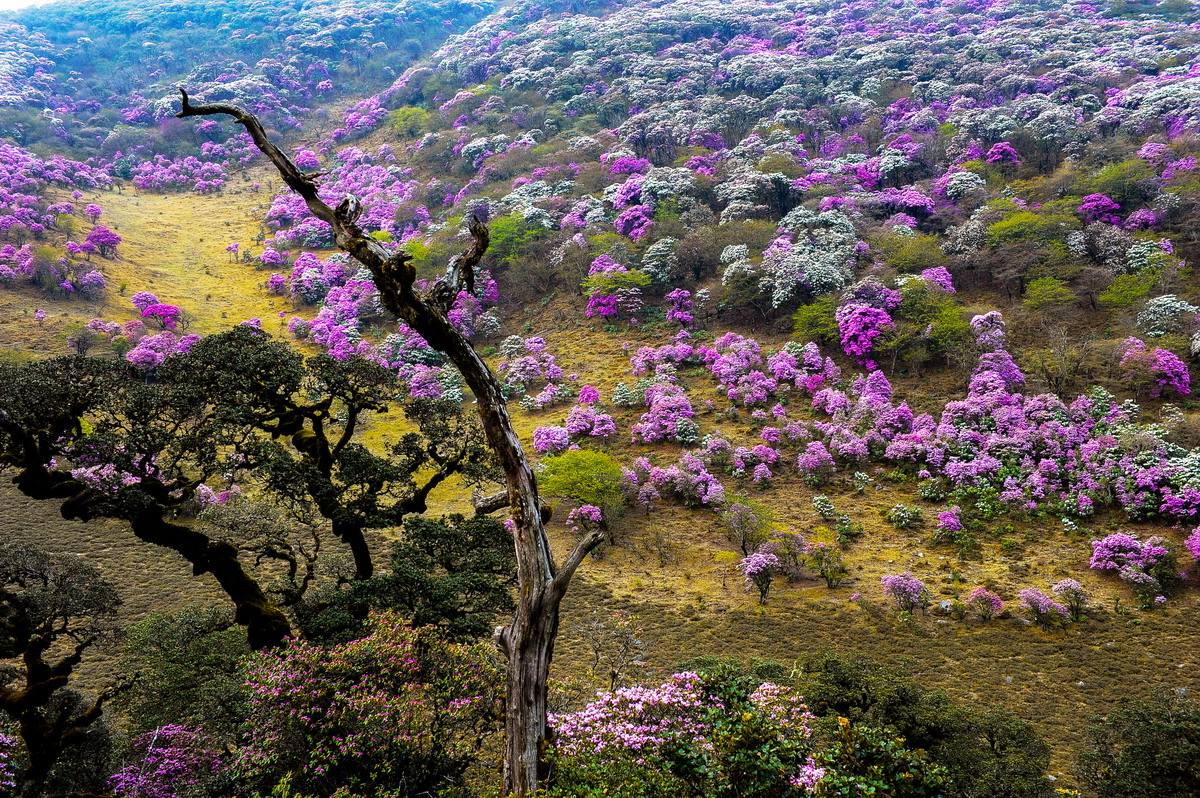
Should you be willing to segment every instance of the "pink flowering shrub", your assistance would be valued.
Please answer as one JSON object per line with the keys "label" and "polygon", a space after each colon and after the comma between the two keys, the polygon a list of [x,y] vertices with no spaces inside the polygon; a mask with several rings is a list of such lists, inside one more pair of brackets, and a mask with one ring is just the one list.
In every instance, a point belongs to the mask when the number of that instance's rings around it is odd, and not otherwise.
{"label": "pink flowering shrub", "polygon": [[706,506],[714,509],[724,503],[726,495],[724,487],[717,478],[708,471],[705,462],[693,453],[685,452],[676,463],[665,468],[653,466],[647,458],[638,458],[631,467],[623,470],[626,483],[626,493],[630,500],[649,508],[664,495],[674,498],[689,506]]}
{"label": "pink flowering shrub", "polygon": [[16,786],[16,768],[14,760],[14,754],[17,750],[18,742],[17,738],[8,734],[0,733],[0,790],[13,790]]}
{"label": "pink flowering shrub", "polygon": [[535,429],[533,436],[533,449],[542,454],[558,454],[571,447],[570,434],[568,428],[561,426],[542,426]]}
{"label": "pink flowering shrub", "polygon": [[810,441],[797,459],[797,468],[807,484],[813,487],[818,487],[829,479],[837,469],[834,459],[823,442],[819,441]]}
{"label": "pink flowering shrub", "polygon": [[601,508],[592,505],[582,505],[571,510],[566,519],[565,526],[577,534],[582,535],[594,528],[603,526],[605,522]]}
{"label": "pink flowering shrub", "polygon": [[764,681],[752,690],[741,681],[683,671],[658,686],[636,686],[601,693],[581,711],[549,717],[557,739],[553,756],[557,787],[566,794],[659,795],[739,795],[747,783],[756,785],[755,795],[808,796],[826,774],[811,758],[812,717],[799,695],[789,688]]}
{"label": "pink flowering shrub", "polygon": [[988,621],[998,616],[1003,610],[1003,602],[999,596],[984,588],[975,588],[968,596],[966,603],[969,610],[974,612],[982,621]]}
{"label": "pink flowering shrub", "polygon": [[562,379],[564,371],[557,365],[554,355],[549,352],[545,340],[539,337],[522,338],[518,336],[509,336],[500,344],[500,352],[503,359],[498,366],[498,371],[503,374],[505,387],[521,392],[542,382],[555,382]]}
{"label": "pink flowering shrub", "polygon": [[1106,195],[1097,193],[1086,196],[1076,210],[1084,216],[1085,221],[1089,223],[1096,222],[1101,222],[1109,224],[1119,224],[1121,220],[1116,211],[1120,210],[1120,205]]}
{"label": "pink flowering shrub", "polygon": [[1030,588],[1021,591],[1018,595],[1021,604],[1029,613],[1034,623],[1046,630],[1066,623],[1070,617],[1070,613],[1066,606],[1056,601],[1040,591]]}
{"label": "pink flowering shrub", "polygon": [[1067,578],[1061,580],[1051,588],[1051,592],[1067,607],[1070,620],[1077,621],[1081,619],[1088,603],[1087,593],[1080,583],[1073,579]]}
{"label": "pink flowering shrub", "polygon": [[747,589],[755,588],[759,591],[759,604],[766,604],[768,595],[775,573],[782,569],[782,563],[776,555],[767,551],[760,550],[745,557],[739,562],[738,567],[746,581]]}
{"label": "pink flowering shrub", "polygon": [[1185,540],[1185,547],[1194,560],[1200,560],[1200,527],[1196,527]]}
{"label": "pink flowering shrub", "polygon": [[1148,348],[1144,342],[1137,338],[1131,337],[1126,340],[1120,349],[1121,355],[1119,366],[1124,372],[1125,378],[1145,388],[1153,399],[1169,393],[1180,395],[1190,395],[1190,373],[1186,363],[1171,351],[1160,347]]}
{"label": "pink flowering shrub", "polygon": [[896,604],[901,611],[910,613],[918,609],[924,609],[932,602],[924,583],[909,572],[898,575],[885,575],[880,579],[885,592]]}
{"label": "pink flowering shrub", "polygon": [[179,322],[182,312],[180,308],[174,305],[158,303],[149,305],[143,308],[141,314],[142,318],[150,319],[156,322],[165,330],[174,330]]}
{"label": "pink flowering shrub", "polygon": [[940,290],[949,293],[956,293],[952,277],[947,269],[941,266],[923,270],[920,275],[922,279],[929,283]]}
{"label": "pink flowering shrub", "polygon": [[1102,571],[1113,571],[1132,588],[1141,608],[1145,609],[1165,603],[1166,597],[1177,584],[1179,580],[1176,563],[1176,556],[1165,537],[1152,536],[1143,541],[1127,533],[1113,533],[1102,539],[1092,541],[1093,551],[1090,567]]}
{"label": "pink flowering shrub", "polygon": [[691,292],[678,287],[666,295],[666,300],[670,303],[666,315],[668,321],[676,322],[686,328],[691,327],[694,320],[694,304],[691,298]]}
{"label": "pink flowering shrub", "polygon": [[886,310],[862,304],[851,304],[838,307],[836,317],[843,351],[869,369],[875,369],[875,363],[869,356],[876,340],[894,325],[891,317]]}
{"label": "pink flowering shrub", "polygon": [[294,791],[309,795],[405,793],[418,793],[463,783],[463,774],[486,740],[491,737],[503,681],[484,647],[445,643],[432,627],[413,631],[391,613],[372,616],[370,635],[348,643],[325,647],[293,639],[281,650],[259,653],[251,659],[247,673],[249,704],[246,739],[237,752],[234,769],[248,784],[267,789],[290,772]]}
{"label": "pink flowering shrub", "polygon": [[663,441],[673,441],[687,444],[694,443],[698,438],[698,427],[692,419],[694,412],[692,405],[682,387],[667,383],[658,383],[650,386],[646,391],[645,396],[649,409],[632,428],[633,440],[648,443]]}
{"label": "pink flowering shrub", "polygon": [[207,740],[202,729],[193,729],[178,725],[167,725],[139,737],[133,746],[139,761],[124,767],[109,778],[110,789],[120,798],[174,798],[190,794],[222,768],[220,755],[211,742]]}
{"label": "pink flowering shrub", "polygon": [[569,435],[576,436],[586,436],[607,440],[615,433],[616,429],[615,423],[610,415],[599,410],[595,406],[580,404],[572,407],[568,413],[565,423],[565,427]]}
{"label": "pink flowering shrub", "polygon": [[1020,156],[1016,149],[1008,142],[999,142],[991,147],[987,152],[984,159],[989,163],[995,163],[1019,165],[1022,162]]}

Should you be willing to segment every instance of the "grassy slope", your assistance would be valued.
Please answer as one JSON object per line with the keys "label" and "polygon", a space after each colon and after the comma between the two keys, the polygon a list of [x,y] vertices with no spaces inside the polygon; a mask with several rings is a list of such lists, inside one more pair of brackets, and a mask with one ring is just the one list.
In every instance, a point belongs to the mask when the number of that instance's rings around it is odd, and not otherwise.
{"label": "grassy slope", "polygon": [[[0,349],[14,349],[48,356],[66,353],[65,337],[71,326],[97,316],[121,322],[138,317],[128,297],[140,290],[152,291],[161,301],[180,306],[191,319],[188,331],[207,335],[257,315],[269,332],[277,327],[277,311],[291,308],[290,300],[268,296],[263,289],[268,273],[230,264],[225,247],[232,242],[251,244],[273,193],[263,165],[235,178],[221,194],[199,195],[188,193],[157,194],[135,190],[89,192],[82,202],[95,202],[105,210],[100,222],[124,237],[112,259],[93,258],[108,278],[111,289],[102,302],[48,299],[30,285],[0,292]],[[44,308],[48,315],[40,326],[31,321],[35,308]],[[78,238],[91,228],[85,220],[77,216]],[[256,180],[264,187],[255,192],[251,187]],[[52,200],[68,199],[51,193]]]}

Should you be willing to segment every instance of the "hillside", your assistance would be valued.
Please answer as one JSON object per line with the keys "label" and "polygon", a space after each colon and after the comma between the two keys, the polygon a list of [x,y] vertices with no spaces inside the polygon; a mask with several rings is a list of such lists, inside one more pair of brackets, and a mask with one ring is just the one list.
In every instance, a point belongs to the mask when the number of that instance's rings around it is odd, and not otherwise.
{"label": "hillside", "polygon": [[[657,684],[700,656],[775,660],[798,687],[816,653],[864,654],[977,711],[1004,706],[1048,742],[1048,780],[1017,794],[1133,795],[1078,766],[1090,719],[1115,712],[1122,699],[1195,687],[1196,560],[1200,558],[1200,420],[1189,375],[1200,354],[1200,292],[1193,273],[1200,188],[1200,16],[1190,3],[640,1],[537,3],[304,3],[288,14],[253,3],[179,7],[96,0],[15,12],[1,32],[0,151],[0,353],[15,387],[32,364],[75,350],[139,386],[72,400],[41,432],[51,473],[98,494],[89,525],[64,521],[5,486],[2,539],[85,556],[123,597],[122,627],[160,611],[230,606],[214,583],[189,579],[183,552],[122,536],[122,500],[161,479],[165,517],[239,549],[234,559],[314,642],[318,617],[365,580],[363,560],[321,491],[284,484],[311,453],[285,424],[285,404],[319,435],[348,429],[336,452],[370,452],[330,469],[329,484],[356,514],[378,576],[412,536],[402,498],[436,474],[426,514],[470,513],[473,493],[495,489],[495,472],[473,462],[467,426],[439,427],[420,410],[429,401],[471,412],[475,402],[451,363],[384,308],[370,274],[336,251],[331,234],[229,121],[174,119],[179,84],[200,101],[235,102],[257,113],[333,206],[350,193],[364,203],[358,224],[388,250],[412,254],[425,291],[469,240],[469,219],[487,222],[492,242],[478,269],[479,294],[459,293],[447,316],[501,378],[517,430],[554,509],[549,534],[559,559],[597,523],[607,534],[567,594],[553,673],[564,708],[575,710],[609,682],[593,649],[596,625],[624,612],[641,643],[611,682]],[[249,324],[311,359],[256,428],[234,412],[210,429],[184,413],[187,386],[229,329]],[[74,683],[95,694],[124,666],[115,649],[81,664]],[[387,385],[357,408],[337,369]],[[245,384],[293,366],[266,353],[245,368]],[[473,788],[486,780],[496,756],[488,742],[469,766]],[[21,388],[4,399],[3,418],[37,417]],[[34,468],[2,431],[11,472]],[[116,724],[151,729],[116,705]],[[280,564],[308,559],[311,581]],[[601,794],[586,778],[565,794]],[[434,442],[422,455],[405,448],[410,438]],[[314,410],[324,389],[343,404]]]}

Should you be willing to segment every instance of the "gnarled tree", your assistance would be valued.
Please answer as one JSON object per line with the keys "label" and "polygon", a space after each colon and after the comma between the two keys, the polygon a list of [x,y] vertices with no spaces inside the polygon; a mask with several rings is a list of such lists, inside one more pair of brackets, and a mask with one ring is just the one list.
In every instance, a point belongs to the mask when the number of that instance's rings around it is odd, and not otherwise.
{"label": "gnarled tree", "polygon": [[467,339],[446,318],[451,304],[460,291],[475,293],[474,269],[488,246],[488,232],[481,222],[471,220],[471,247],[451,263],[444,277],[426,294],[416,290],[416,270],[409,255],[402,250],[391,251],[355,224],[363,209],[356,197],[347,196],[334,208],[319,196],[317,177],[302,173],[281,149],[271,142],[256,116],[228,103],[192,105],[183,90],[180,117],[228,115],[244,127],[258,148],[269,158],[289,187],[303,198],[312,214],[331,226],[336,244],[369,269],[385,307],[400,318],[454,365],[477,400],[477,408],[487,441],[505,476],[517,564],[518,589],[517,607],[511,623],[497,631],[497,643],[508,659],[505,729],[504,792],[523,798],[538,790],[542,749],[546,739],[547,678],[559,624],[559,606],[573,575],[587,553],[602,540],[598,531],[583,538],[559,565],[553,559],[540,508],[536,479],[509,416],[500,384]]}
{"label": "gnarled tree", "polygon": [[95,644],[102,633],[111,629],[119,599],[113,586],[103,579],[94,567],[77,558],[68,556],[54,557],[34,548],[0,541],[0,710],[14,725],[24,746],[27,761],[18,775],[17,788],[21,798],[39,797],[63,754],[86,740],[101,715],[103,704],[113,693],[105,691],[91,701],[67,685],[87,650]]}
{"label": "gnarled tree", "polygon": [[[232,602],[254,648],[276,645],[292,631],[284,609],[298,602],[311,582],[318,540],[306,548],[277,533],[278,523],[237,524],[236,535],[189,521],[200,493],[232,479],[258,485],[263,496],[298,520],[323,519],[354,556],[353,580],[367,580],[375,570],[366,534],[371,529],[399,526],[407,515],[424,512],[430,492],[455,473],[475,482],[487,479],[492,462],[476,423],[458,404],[414,399],[401,407],[418,429],[383,447],[366,447],[354,438],[367,416],[396,410],[397,375],[358,356],[342,362],[321,354],[305,361],[293,349],[245,326],[200,340],[189,352],[172,355],[148,379],[127,364],[75,356],[18,366],[0,365],[0,383],[10,387],[0,398],[0,466],[16,467],[15,485],[29,497],[62,500],[64,517],[86,520],[97,517],[126,519],[139,539],[175,550],[190,562],[195,573],[212,573]],[[238,556],[284,562],[285,577],[268,590]]]}

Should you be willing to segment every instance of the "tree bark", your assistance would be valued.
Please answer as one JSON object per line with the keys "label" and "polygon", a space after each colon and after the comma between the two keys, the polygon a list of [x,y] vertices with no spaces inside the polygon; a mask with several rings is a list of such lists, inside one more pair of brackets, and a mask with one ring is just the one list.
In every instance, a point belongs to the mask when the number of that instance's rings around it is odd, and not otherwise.
{"label": "tree bark", "polygon": [[404,251],[391,252],[355,224],[362,210],[358,199],[348,195],[334,209],[318,196],[318,179],[301,172],[282,150],[269,141],[262,125],[255,115],[225,103],[193,105],[182,88],[182,108],[177,117],[228,115],[244,127],[258,148],[271,160],[288,187],[300,195],[314,215],[331,226],[336,244],[370,270],[384,306],[451,361],[477,399],[477,409],[484,432],[505,476],[518,573],[517,608],[511,623],[497,632],[497,643],[508,660],[503,788],[506,794],[524,798],[539,790],[540,764],[546,740],[547,681],[558,625],[560,602],[574,573],[586,554],[602,541],[602,534],[596,530],[580,541],[556,570],[542,516],[535,477],[510,419],[501,386],[469,342],[448,320],[446,314],[459,291],[474,293],[474,269],[488,247],[488,229],[476,219],[470,222],[472,245],[450,264],[445,277],[425,296],[415,292],[416,269]]}
{"label": "tree bark", "polygon": [[[291,634],[291,627],[286,615],[273,603],[259,584],[239,561],[237,548],[227,542],[212,539],[195,529],[165,519],[161,507],[150,503],[135,516],[126,518],[135,536],[144,541],[175,551],[191,564],[194,576],[210,572],[235,606],[235,621],[247,627],[248,644],[256,650],[278,646]],[[31,440],[24,443],[26,459],[13,481],[19,492],[34,499],[63,499],[62,516],[68,519],[91,520],[95,515],[88,505],[100,497],[91,489],[66,474],[49,471],[37,455],[36,446]]]}

